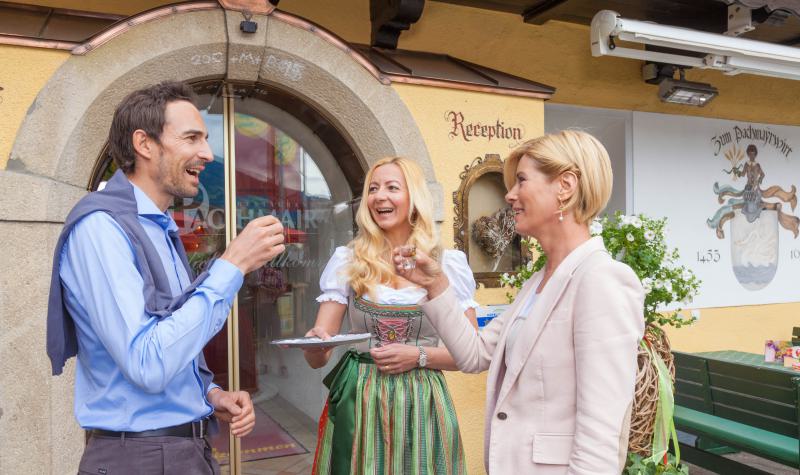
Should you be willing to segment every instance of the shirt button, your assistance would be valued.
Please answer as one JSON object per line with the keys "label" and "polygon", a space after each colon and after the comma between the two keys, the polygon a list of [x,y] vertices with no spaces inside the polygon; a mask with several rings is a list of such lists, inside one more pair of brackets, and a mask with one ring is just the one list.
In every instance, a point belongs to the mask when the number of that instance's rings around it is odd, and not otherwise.
{"label": "shirt button", "polygon": [[506,420],[507,418],[507,414],[504,412],[499,412],[497,415],[498,419],[502,420]]}

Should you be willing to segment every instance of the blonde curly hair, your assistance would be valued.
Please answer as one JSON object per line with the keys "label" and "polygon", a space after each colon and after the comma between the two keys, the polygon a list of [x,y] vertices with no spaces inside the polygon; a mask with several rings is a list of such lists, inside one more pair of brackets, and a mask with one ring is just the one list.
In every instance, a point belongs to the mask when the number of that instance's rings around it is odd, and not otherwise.
{"label": "blonde curly hair", "polygon": [[345,270],[345,275],[356,296],[368,295],[373,297],[375,288],[378,284],[389,285],[396,281],[396,274],[391,262],[391,245],[381,229],[373,219],[366,201],[375,170],[384,165],[393,164],[399,167],[404,177],[409,198],[409,212],[408,221],[413,229],[407,243],[430,255],[437,257],[440,253],[440,246],[435,231],[432,208],[432,198],[421,169],[414,161],[403,157],[386,157],[373,164],[365,177],[361,203],[356,214],[356,222],[358,226],[358,233],[348,246],[352,249],[352,260]]}

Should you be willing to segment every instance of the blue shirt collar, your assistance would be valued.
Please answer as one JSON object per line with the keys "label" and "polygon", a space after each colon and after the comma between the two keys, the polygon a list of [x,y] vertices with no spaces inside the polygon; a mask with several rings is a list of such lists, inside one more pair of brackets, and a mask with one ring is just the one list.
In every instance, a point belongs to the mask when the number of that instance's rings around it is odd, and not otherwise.
{"label": "blue shirt collar", "polygon": [[135,184],[131,182],[137,206],[138,215],[148,219],[156,223],[165,230],[177,232],[178,228],[173,218],[168,214],[162,212],[149,196]]}

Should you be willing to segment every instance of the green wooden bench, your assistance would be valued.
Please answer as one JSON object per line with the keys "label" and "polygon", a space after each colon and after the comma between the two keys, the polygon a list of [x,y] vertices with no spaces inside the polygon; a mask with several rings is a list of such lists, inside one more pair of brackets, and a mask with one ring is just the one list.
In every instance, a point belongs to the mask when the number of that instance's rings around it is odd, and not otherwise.
{"label": "green wooden bench", "polygon": [[690,354],[674,351],[676,371],[674,420],[677,430],[697,436],[694,444],[680,443],[681,457],[692,463],[720,474],[763,475],[768,473],[719,455],[721,446],[726,446],[757,455],[791,467],[800,467],[800,373],[773,364],[763,363],[763,355],[731,351]]}

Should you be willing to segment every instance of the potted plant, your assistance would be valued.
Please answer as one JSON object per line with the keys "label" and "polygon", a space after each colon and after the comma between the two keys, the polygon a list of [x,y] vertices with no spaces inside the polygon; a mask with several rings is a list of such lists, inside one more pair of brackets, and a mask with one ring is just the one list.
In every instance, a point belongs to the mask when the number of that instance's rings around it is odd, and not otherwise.
{"label": "potted plant", "polygon": [[[675,432],[671,424],[672,405],[672,386],[674,379],[674,366],[668,338],[661,327],[668,324],[677,328],[694,322],[694,318],[682,315],[680,305],[688,305],[697,294],[700,283],[691,270],[677,264],[679,256],[677,249],[669,249],[665,241],[666,218],[656,219],[641,214],[628,216],[618,212],[613,216],[606,216],[594,220],[590,226],[591,235],[602,237],[606,248],[613,257],[631,267],[641,281],[646,293],[643,314],[646,324],[645,335],[640,345],[636,392],[632,414],[629,447],[630,456],[625,472],[633,475],[687,473],[677,460],[670,461],[665,453],[669,442],[669,432]],[[535,258],[520,266],[515,273],[501,275],[501,284],[518,290],[531,275],[544,267],[547,257],[534,239],[525,239],[522,244],[528,247]],[[510,302],[513,297],[512,292],[506,292]]]}

